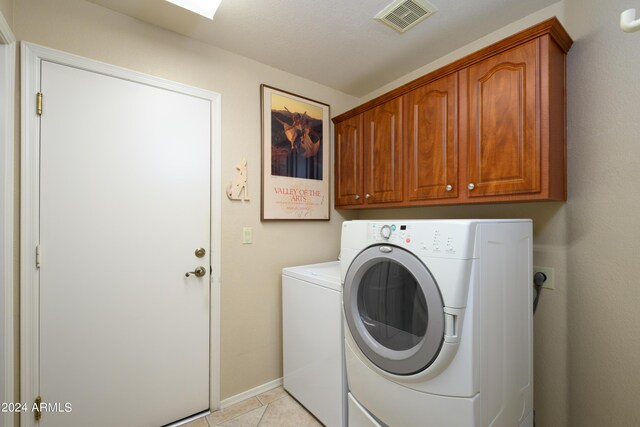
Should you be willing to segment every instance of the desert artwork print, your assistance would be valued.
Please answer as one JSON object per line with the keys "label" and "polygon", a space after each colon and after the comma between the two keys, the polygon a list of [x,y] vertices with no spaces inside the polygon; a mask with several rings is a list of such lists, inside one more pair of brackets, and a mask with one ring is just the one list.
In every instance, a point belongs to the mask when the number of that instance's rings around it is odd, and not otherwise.
{"label": "desert artwork print", "polygon": [[317,220],[329,220],[329,106],[319,102],[264,85],[262,85],[262,149],[263,155],[262,178],[262,220],[292,219]]}
{"label": "desert artwork print", "polygon": [[276,94],[271,95],[271,174],[296,178],[323,180],[323,165],[322,138],[323,130],[322,109],[310,104]]}

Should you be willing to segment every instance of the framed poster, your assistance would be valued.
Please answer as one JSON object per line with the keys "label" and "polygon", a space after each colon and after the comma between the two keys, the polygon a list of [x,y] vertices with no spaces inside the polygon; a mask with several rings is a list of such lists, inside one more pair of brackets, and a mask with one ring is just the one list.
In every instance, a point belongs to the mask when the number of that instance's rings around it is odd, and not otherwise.
{"label": "framed poster", "polygon": [[274,88],[263,84],[261,89],[262,155],[262,191],[261,220],[330,220],[329,207],[330,198],[329,189],[330,140],[329,105]]}

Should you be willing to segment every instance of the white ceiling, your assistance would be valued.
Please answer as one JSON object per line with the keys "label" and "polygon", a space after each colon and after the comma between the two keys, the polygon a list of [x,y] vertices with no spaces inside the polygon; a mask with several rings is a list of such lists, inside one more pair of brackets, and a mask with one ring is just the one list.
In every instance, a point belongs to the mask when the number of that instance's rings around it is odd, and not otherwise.
{"label": "white ceiling", "polygon": [[430,0],[439,10],[435,14],[402,35],[372,18],[392,0],[223,0],[213,22],[162,0],[87,0],[94,3],[147,22],[210,44],[358,97],[362,96],[485,35],[558,1],[554,0]]}

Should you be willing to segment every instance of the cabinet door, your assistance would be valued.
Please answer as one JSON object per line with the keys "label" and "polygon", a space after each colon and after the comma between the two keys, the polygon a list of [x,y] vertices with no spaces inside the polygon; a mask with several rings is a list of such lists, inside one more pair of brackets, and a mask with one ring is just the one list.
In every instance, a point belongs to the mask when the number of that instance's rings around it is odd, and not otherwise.
{"label": "cabinet door", "polygon": [[457,150],[458,145],[457,134],[458,125],[457,108],[457,74],[452,74],[412,91],[404,96],[405,119],[406,162],[405,166],[407,189],[407,200],[413,201],[446,198],[454,198],[458,195],[457,172],[458,157]]}
{"label": "cabinet door", "polygon": [[399,202],[403,200],[402,169],[402,100],[400,97],[364,112],[364,141],[365,163],[365,202],[371,204],[378,203]]}
{"label": "cabinet door", "polygon": [[342,122],[336,123],[335,129],[335,206],[361,205],[364,202],[363,191],[363,176],[362,115],[358,115]]}
{"label": "cabinet door", "polygon": [[469,67],[468,72],[468,156],[467,181],[469,197],[508,194],[532,193],[540,191],[540,144],[537,125],[539,74],[537,61],[538,41],[535,40]]}

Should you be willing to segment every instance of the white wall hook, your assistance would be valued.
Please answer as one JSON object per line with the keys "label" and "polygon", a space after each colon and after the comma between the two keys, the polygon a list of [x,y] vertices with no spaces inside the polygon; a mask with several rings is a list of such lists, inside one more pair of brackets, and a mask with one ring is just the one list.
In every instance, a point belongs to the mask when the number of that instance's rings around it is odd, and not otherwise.
{"label": "white wall hook", "polygon": [[625,11],[621,14],[620,19],[620,25],[621,29],[625,32],[632,32],[640,30],[640,19],[635,19],[636,15],[636,9],[632,8]]}

